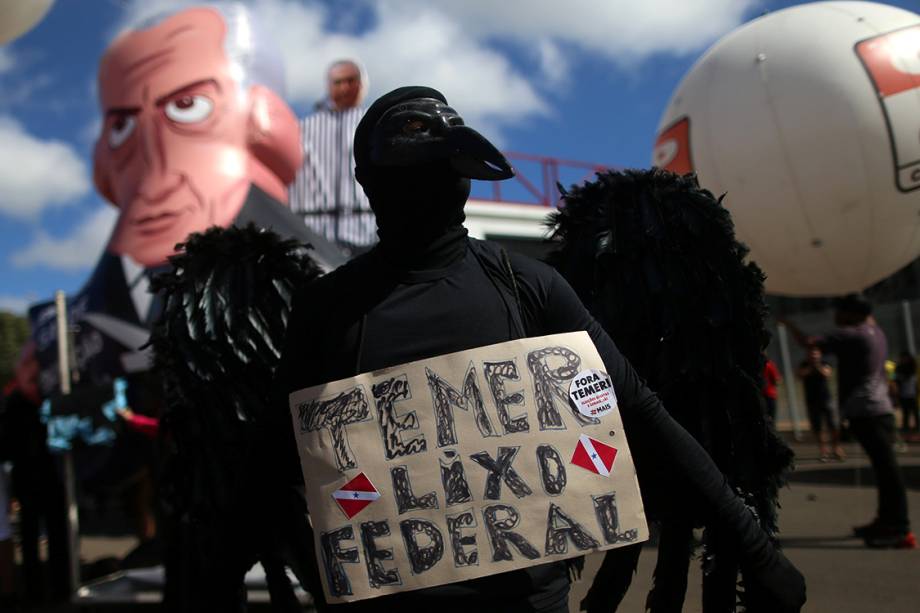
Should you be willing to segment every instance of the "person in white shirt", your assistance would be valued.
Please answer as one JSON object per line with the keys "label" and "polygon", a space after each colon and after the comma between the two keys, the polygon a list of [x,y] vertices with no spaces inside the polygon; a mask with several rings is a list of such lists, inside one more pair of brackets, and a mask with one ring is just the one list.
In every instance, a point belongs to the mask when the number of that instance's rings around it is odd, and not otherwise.
{"label": "person in white shirt", "polygon": [[315,105],[315,112],[301,121],[301,137],[304,149],[304,163],[290,190],[289,199],[292,210],[303,216],[307,226],[351,253],[359,252],[377,242],[375,219],[366,196],[354,176],[353,139],[355,130],[366,110],[361,106],[368,84],[366,72],[355,59],[342,59],[332,63],[327,70],[327,95]]}

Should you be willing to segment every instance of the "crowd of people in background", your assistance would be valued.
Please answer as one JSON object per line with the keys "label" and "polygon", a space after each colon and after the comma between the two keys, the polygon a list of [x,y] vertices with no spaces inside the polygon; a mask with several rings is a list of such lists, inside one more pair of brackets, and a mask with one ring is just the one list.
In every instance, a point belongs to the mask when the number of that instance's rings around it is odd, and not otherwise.
{"label": "crowd of people in background", "polygon": [[803,384],[808,418],[811,430],[818,444],[821,462],[832,459],[843,460],[845,456],[840,439],[840,423],[839,412],[836,405],[833,401],[830,386],[833,370],[830,364],[824,360],[821,349],[815,345],[808,349],[807,358],[798,366],[797,373]]}
{"label": "crowd of people in background", "polygon": [[915,356],[907,351],[902,351],[894,370],[894,385],[896,392],[896,401],[901,413],[901,424],[902,432],[906,435],[913,433],[920,433],[920,420],[918,420],[918,366]]}
{"label": "crowd of people in background", "polygon": [[822,354],[834,354],[837,359],[837,400],[840,413],[847,421],[848,430],[869,458],[875,477],[878,494],[876,516],[867,524],[854,527],[853,534],[871,547],[916,548],[916,539],[910,529],[907,495],[903,476],[896,457],[897,429],[893,395],[900,397],[903,392],[916,403],[916,366],[911,356],[902,356],[904,389],[892,385],[886,369],[889,342],[873,316],[871,303],[860,295],[853,294],[834,300],[835,327],[829,332],[818,335],[804,334],[794,323],[784,322],[797,342],[810,353],[799,375],[812,377],[813,395],[809,404],[809,417],[815,416],[812,427],[820,433],[815,423],[827,417],[833,434],[833,417],[828,409],[826,394],[819,393],[820,377],[826,382],[832,372],[822,359]]}

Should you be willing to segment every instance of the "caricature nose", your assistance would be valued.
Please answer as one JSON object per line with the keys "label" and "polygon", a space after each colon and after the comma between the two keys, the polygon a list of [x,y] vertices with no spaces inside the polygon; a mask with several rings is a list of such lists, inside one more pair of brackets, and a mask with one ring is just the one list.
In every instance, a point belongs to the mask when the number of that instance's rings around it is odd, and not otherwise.
{"label": "caricature nose", "polygon": [[165,200],[181,186],[183,179],[181,174],[173,172],[166,172],[162,173],[151,173],[142,179],[138,189],[138,193],[140,197],[149,202],[154,203],[160,202]]}
{"label": "caricature nose", "polygon": [[141,116],[139,120],[139,129],[141,140],[141,147],[144,160],[149,169],[154,172],[162,172],[166,170],[167,164],[165,145],[162,132],[163,126],[160,125],[156,117],[148,117]]}
{"label": "caricature nose", "polygon": [[151,202],[156,202],[164,200],[182,184],[182,176],[169,168],[165,144],[162,137],[163,126],[158,123],[155,118],[148,118],[141,121],[140,131],[142,155],[146,166],[145,175],[141,180],[138,190],[141,197]]}

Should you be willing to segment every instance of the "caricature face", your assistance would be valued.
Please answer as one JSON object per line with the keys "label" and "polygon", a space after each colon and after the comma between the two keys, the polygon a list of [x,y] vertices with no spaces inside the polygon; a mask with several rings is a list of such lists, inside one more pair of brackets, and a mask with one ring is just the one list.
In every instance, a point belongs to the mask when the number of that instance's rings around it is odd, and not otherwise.
{"label": "caricature face", "polygon": [[234,78],[223,45],[226,27],[220,14],[210,9],[190,9],[174,15],[150,29],[131,32],[115,41],[102,60],[98,78],[104,122],[96,148],[97,186],[122,211],[108,246],[111,252],[128,255],[146,266],[161,264],[190,232],[201,231],[213,225],[228,226],[240,211],[253,177],[252,161],[246,147],[250,102]]}
{"label": "caricature face", "polygon": [[360,69],[352,62],[343,62],[335,65],[329,70],[328,79],[329,95],[336,109],[341,110],[352,108],[358,105],[362,86]]}

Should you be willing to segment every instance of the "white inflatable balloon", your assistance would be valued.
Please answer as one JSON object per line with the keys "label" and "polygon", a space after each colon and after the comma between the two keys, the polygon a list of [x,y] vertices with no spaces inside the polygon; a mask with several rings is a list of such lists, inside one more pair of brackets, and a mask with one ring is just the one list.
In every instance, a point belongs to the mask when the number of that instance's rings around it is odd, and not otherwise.
{"label": "white inflatable balloon", "polygon": [[766,271],[769,293],[798,296],[835,295],[864,289],[920,256],[920,14],[871,2],[827,2],[796,6],[760,17],[730,33],[708,50],[679,84],[660,123],[652,164],[678,172],[697,172],[701,185],[717,194],[724,193],[739,236],[751,249],[751,257]]}
{"label": "white inflatable balloon", "polygon": [[47,14],[54,0],[0,0],[0,45],[8,43],[30,30]]}

